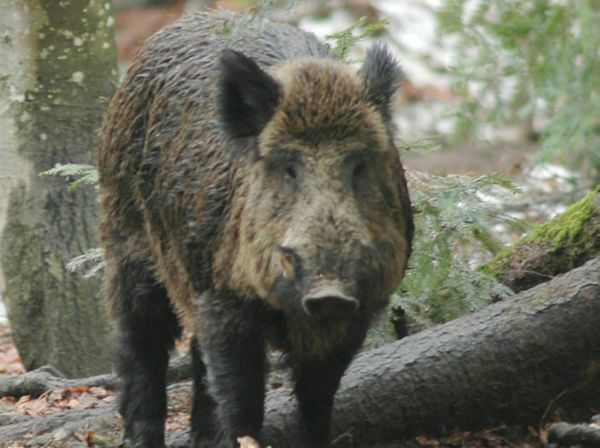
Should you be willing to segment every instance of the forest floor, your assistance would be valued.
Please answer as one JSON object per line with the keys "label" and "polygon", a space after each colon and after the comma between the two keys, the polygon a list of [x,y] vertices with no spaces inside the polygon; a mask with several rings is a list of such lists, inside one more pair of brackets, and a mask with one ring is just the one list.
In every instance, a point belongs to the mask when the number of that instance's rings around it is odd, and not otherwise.
{"label": "forest floor", "polygon": [[[0,445],[4,448],[49,447],[58,448],[117,447],[120,439],[121,423],[116,408],[116,392],[100,387],[72,387],[59,390],[51,390],[39,397],[24,396],[18,399],[7,397],[0,399],[0,427],[16,421],[35,420],[41,417],[70,412],[100,410],[98,418],[89,419],[89,423],[73,431],[67,426],[47,431],[33,431],[18,436],[7,445]],[[482,431],[456,433],[440,438],[422,436],[402,443],[391,443],[372,448],[540,448],[544,446],[545,432],[537,428],[499,425]],[[188,428],[191,405],[191,381],[185,381],[170,386],[168,412],[166,427],[167,434],[175,434],[168,444],[170,448],[182,448],[186,442],[185,432]],[[0,325],[0,375],[17,375],[25,372],[10,336],[10,329],[5,325]],[[179,351],[187,350],[183,341],[178,348]],[[277,384],[270,384],[271,387],[281,387]]]}

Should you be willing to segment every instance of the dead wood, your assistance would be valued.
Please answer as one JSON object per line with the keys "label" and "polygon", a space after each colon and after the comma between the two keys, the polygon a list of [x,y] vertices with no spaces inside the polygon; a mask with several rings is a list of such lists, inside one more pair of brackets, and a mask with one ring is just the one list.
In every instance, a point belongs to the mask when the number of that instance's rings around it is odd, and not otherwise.
{"label": "dead wood", "polygon": [[114,375],[110,374],[99,375],[85,378],[72,379],[68,379],[55,369],[50,366],[43,366],[37,369],[18,376],[0,377],[0,398],[7,396],[18,398],[25,395],[29,395],[33,397],[37,397],[50,390],[57,390],[72,387],[104,387],[108,389],[116,389],[118,381]]}
{"label": "dead wood", "polygon": [[[110,390],[116,390],[119,386],[119,378],[112,374],[104,374],[85,378],[69,379],[65,378],[62,374],[51,366],[43,366],[39,368],[21,375],[4,377],[0,377],[0,398],[7,396],[18,398],[22,396],[29,395],[33,397],[37,397],[50,390],[58,390],[73,387],[103,387]],[[167,374],[167,380],[169,384],[185,380],[191,378],[192,368],[190,355],[184,355],[171,360]]]}
{"label": "dead wood", "polygon": [[570,206],[567,210],[546,223],[536,227],[512,246],[504,249],[484,268],[506,285],[516,292],[522,291],[549,280],[558,275],[569,271],[581,265],[600,254],[600,187],[579,201]]}
{"label": "dead wood", "polygon": [[600,446],[600,426],[593,424],[571,424],[564,422],[560,422],[552,425],[548,431],[548,442],[550,446],[559,447],[566,447],[579,446],[585,448],[596,448]]}

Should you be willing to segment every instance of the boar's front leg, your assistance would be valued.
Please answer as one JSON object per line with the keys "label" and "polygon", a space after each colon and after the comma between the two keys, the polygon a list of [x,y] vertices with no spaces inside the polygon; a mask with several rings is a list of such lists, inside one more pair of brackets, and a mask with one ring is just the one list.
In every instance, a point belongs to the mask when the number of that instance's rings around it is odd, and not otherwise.
{"label": "boar's front leg", "polygon": [[176,338],[180,336],[181,330],[178,320],[173,311],[165,288],[159,284],[141,263],[124,263],[109,276],[109,291],[117,303],[119,339],[116,368],[122,382],[120,397],[120,412],[124,421],[124,446],[136,448],[164,448],[164,430],[167,400],[166,391],[166,376],[169,354]]}
{"label": "boar's front leg", "polygon": [[246,436],[259,440],[264,414],[264,390],[266,362],[263,322],[260,310],[261,304],[254,301],[246,301],[232,294],[222,294],[205,299],[201,302],[202,326],[200,341],[207,372],[208,391],[216,403],[216,419],[218,430],[215,442],[212,446],[220,448],[233,448],[238,446],[236,441],[237,437]]}
{"label": "boar's front leg", "polygon": [[214,432],[214,412],[215,404],[213,399],[208,392],[206,382],[206,367],[202,358],[202,351],[197,337],[193,337],[191,343],[191,349],[193,372],[193,399],[191,419],[192,446],[201,446],[201,439],[209,435]]}
{"label": "boar's front leg", "polygon": [[330,429],[331,417],[334,399],[341,378],[363,340],[366,332],[366,325],[357,325],[351,338],[343,343],[330,353],[322,357],[311,357],[297,359],[294,364],[293,371],[295,382],[295,393],[298,401],[297,422],[297,432],[294,438],[293,448],[323,448],[329,446]]}

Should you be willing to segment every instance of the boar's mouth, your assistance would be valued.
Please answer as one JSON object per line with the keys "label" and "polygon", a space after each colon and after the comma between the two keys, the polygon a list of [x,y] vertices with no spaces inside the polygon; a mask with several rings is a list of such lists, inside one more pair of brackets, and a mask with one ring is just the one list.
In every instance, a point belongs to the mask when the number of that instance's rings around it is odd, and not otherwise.
{"label": "boar's mouth", "polygon": [[359,304],[358,299],[345,294],[339,282],[333,281],[322,282],[310,289],[308,293],[302,298],[302,305],[305,311],[312,317],[319,320],[337,320],[347,318],[357,311]]}

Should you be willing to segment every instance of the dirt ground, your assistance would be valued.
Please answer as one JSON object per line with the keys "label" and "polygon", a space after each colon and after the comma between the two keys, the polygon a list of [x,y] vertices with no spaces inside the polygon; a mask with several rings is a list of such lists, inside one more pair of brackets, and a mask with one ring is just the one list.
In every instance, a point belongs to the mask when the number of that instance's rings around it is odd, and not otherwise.
{"label": "dirt ground", "polygon": [[528,164],[534,152],[538,149],[536,145],[526,143],[520,145],[496,143],[487,143],[470,144],[466,143],[460,146],[447,148],[436,152],[423,154],[407,152],[403,154],[405,168],[408,170],[426,172],[431,174],[442,175],[452,174],[476,176],[493,173],[498,173],[508,177],[518,176]]}

